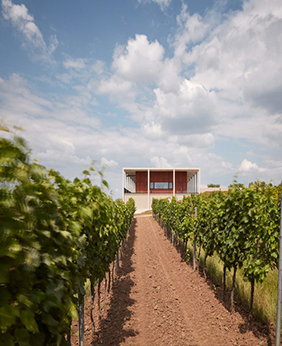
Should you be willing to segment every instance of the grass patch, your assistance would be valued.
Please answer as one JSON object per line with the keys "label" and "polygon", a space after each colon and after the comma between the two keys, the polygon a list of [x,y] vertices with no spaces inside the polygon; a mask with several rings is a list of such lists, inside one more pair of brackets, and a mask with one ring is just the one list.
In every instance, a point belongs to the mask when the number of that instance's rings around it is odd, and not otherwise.
{"label": "grass patch", "polygon": [[[274,269],[268,273],[266,280],[261,284],[255,284],[254,301],[253,315],[258,320],[264,323],[276,324],[277,297],[278,281],[278,270]],[[235,292],[235,301],[239,302],[249,311],[250,302],[251,286],[249,282],[244,282],[241,270],[237,270]],[[223,263],[216,254],[215,255],[207,258],[207,275],[214,285],[223,287]],[[231,291],[233,270],[231,271],[227,270],[226,281],[226,289]],[[193,250],[191,244],[187,250],[187,257],[190,264],[193,264]],[[201,270],[203,269],[204,253],[202,250],[199,261],[199,265]]]}
{"label": "grass patch", "polygon": [[146,210],[148,211],[143,211],[145,212],[135,214],[135,215],[139,215],[137,216],[142,215],[152,215],[152,210]]}

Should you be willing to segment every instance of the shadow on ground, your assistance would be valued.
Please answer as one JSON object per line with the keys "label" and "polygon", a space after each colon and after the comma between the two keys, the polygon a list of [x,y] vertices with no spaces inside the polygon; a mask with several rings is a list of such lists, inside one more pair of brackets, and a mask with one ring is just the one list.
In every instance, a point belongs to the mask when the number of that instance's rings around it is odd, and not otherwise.
{"label": "shadow on ground", "polygon": [[[274,346],[274,336],[272,331],[269,325],[263,323],[258,321],[251,315],[249,313],[245,307],[239,302],[234,306],[236,312],[240,314],[244,321],[244,322],[239,325],[240,333],[244,334],[248,331],[250,331],[257,337],[263,336],[267,338],[267,346]],[[216,297],[223,305],[229,312],[230,310],[231,303],[230,296],[230,292],[228,291],[224,293],[222,287],[217,287],[214,292]],[[212,290],[214,285],[212,283],[208,278],[207,281]],[[236,294],[235,299],[236,301]]]}
{"label": "shadow on ground", "polygon": [[[238,302],[234,307],[236,312],[240,314],[244,321],[243,323],[239,325],[240,333],[244,334],[248,331],[250,331],[257,337],[263,336],[267,338],[267,346],[272,346],[275,344],[274,339],[274,332],[271,327],[267,324],[260,322],[250,315],[247,310],[242,303]],[[214,293],[219,302],[224,306],[226,310],[230,311],[231,302],[230,297],[230,293],[228,290],[224,295],[223,288],[219,285],[215,285],[210,277],[205,277],[203,271],[203,263],[197,261],[197,270],[199,275],[205,278],[206,281],[210,288]],[[188,256],[183,254],[186,252],[187,253],[184,249],[184,244],[176,240],[174,240],[174,245],[177,251],[181,255],[182,261],[186,261],[187,265],[193,266],[193,256],[192,252],[188,248]],[[172,240],[172,233],[168,230],[164,229],[164,234],[171,243]],[[161,224],[158,225],[163,228]],[[236,300],[236,293],[235,298]]]}
{"label": "shadow on ground", "polygon": [[99,333],[93,341],[92,345],[102,345],[106,346],[113,345],[118,346],[129,337],[137,335],[138,331],[128,328],[125,331],[124,326],[125,322],[131,318],[131,312],[129,308],[136,302],[130,298],[131,289],[134,285],[134,283],[128,274],[135,270],[132,265],[132,256],[134,252],[134,245],[136,237],[136,219],[134,219],[130,229],[126,244],[122,252],[121,259],[121,266],[118,274],[119,278],[113,282],[111,299],[109,305],[110,307],[107,312],[107,316],[100,321]]}

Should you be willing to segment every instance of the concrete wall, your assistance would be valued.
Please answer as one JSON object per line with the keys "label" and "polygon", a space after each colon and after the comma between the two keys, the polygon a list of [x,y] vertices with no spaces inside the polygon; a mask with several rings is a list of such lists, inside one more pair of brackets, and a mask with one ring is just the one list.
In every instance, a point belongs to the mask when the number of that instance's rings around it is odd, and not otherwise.
{"label": "concrete wall", "polygon": [[201,187],[200,189],[200,193],[209,192],[219,191],[226,192],[228,191],[228,187],[215,187],[211,188],[205,187]]}
{"label": "concrete wall", "polygon": [[135,206],[137,210],[137,212],[141,212],[144,211],[149,210],[148,205],[148,194],[146,193],[135,193],[137,194],[131,193],[125,193],[124,195],[125,203],[131,198],[133,198],[135,202]]}
{"label": "concrete wall", "polygon": [[[153,198],[157,199],[161,199],[168,198],[171,200],[172,198],[172,194],[160,193],[151,193],[150,196],[150,208],[151,210],[151,206]],[[177,201],[182,200],[183,198],[183,196],[189,196],[189,194],[175,194],[175,197]]]}
{"label": "concrete wall", "polygon": [[[172,195],[173,194],[165,193],[151,193],[149,197],[149,205],[148,202],[148,194],[146,193],[124,193],[125,203],[131,198],[135,199],[136,213],[140,213],[144,211],[150,210],[153,198],[160,199],[169,198],[171,201]],[[175,197],[177,201],[182,200],[184,195],[185,196],[189,196],[189,194],[185,193],[187,194],[176,194]]]}

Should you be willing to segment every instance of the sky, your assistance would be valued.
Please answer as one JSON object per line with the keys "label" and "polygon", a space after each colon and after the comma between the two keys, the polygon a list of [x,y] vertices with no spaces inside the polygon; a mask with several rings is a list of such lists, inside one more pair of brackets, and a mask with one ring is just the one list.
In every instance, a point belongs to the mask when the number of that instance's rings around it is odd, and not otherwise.
{"label": "sky", "polygon": [[201,185],[217,183],[227,187],[237,175],[237,180],[246,184],[258,180],[280,184],[282,176],[282,0],[80,0],[1,0],[0,27],[0,116],[6,124],[20,126],[25,130],[19,134],[25,138],[35,158],[48,169],[53,168],[59,171],[67,178],[82,177],[82,171],[94,164],[97,170],[105,166],[105,177],[115,198],[121,197],[122,167],[196,167],[201,169]]}

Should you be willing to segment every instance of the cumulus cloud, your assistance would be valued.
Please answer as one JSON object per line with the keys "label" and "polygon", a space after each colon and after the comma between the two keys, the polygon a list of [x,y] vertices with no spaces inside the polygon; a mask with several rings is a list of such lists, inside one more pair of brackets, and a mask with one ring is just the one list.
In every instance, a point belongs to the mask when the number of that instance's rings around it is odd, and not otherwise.
{"label": "cumulus cloud", "polygon": [[114,100],[120,100],[124,101],[126,99],[134,99],[135,97],[135,93],[133,88],[133,84],[131,82],[118,77],[119,76],[111,76],[113,77],[102,79],[101,79],[98,85],[97,92],[101,94],[107,94]]}
{"label": "cumulus cloud", "polygon": [[239,169],[239,171],[243,172],[247,172],[257,170],[259,169],[258,165],[255,163],[251,163],[253,162],[246,160],[248,159],[244,159],[241,163]]}
{"label": "cumulus cloud", "polygon": [[164,53],[164,49],[160,43],[156,41],[150,43],[146,35],[136,35],[134,39],[129,39],[127,43],[126,47],[118,46],[115,51],[112,66],[116,73],[121,77],[131,81],[139,82],[143,82],[147,84],[154,83],[158,80],[158,77],[162,67],[162,62]]}
{"label": "cumulus cloud", "polygon": [[[105,62],[66,57],[63,63],[66,70],[56,75],[58,82],[71,89],[73,96],[56,98],[39,96],[21,76],[14,75],[8,80],[0,79],[1,113],[13,123],[20,123],[27,131],[32,146],[36,148],[36,155],[50,166],[59,166],[62,161],[72,174],[76,173],[75,163],[80,167],[90,165],[92,158],[109,167],[110,185],[120,192],[120,166],[201,167],[203,183],[217,182],[220,178],[230,184],[236,169],[230,160],[235,150],[232,141],[241,148],[240,168],[242,178],[260,177],[267,179],[273,178],[276,182],[281,180],[281,163],[279,163],[282,143],[282,107],[280,95],[282,91],[282,47],[282,12],[280,0],[250,0],[244,2],[241,10],[231,11],[220,18],[206,11],[206,15],[190,14],[185,3],[177,19],[178,29],[175,36],[170,38],[169,42],[174,54],[169,56],[163,45],[157,40],[150,41],[146,35],[137,35],[115,48],[111,65],[107,66]],[[2,4],[6,18],[23,34],[26,43],[33,40],[42,51],[54,50],[58,44],[55,37],[48,48],[32,16],[24,5],[13,5],[11,0],[3,0]],[[103,125],[96,116],[96,105],[104,107],[104,99],[108,94],[109,100],[106,111],[117,114],[109,128],[109,119]],[[260,165],[245,159],[250,148]],[[171,1],[157,1],[165,9]],[[226,143],[227,151],[221,143]]]}
{"label": "cumulus cloud", "polygon": [[191,43],[196,43],[200,41],[204,38],[207,33],[210,26],[209,22],[204,22],[203,18],[197,13],[190,15],[188,11],[188,7],[187,4],[183,3],[181,13],[177,17],[177,21],[179,29],[178,33],[173,44],[175,48],[175,56],[182,57],[182,56],[186,49],[186,46]]}
{"label": "cumulus cloud", "polygon": [[24,4],[19,5],[15,4],[10,0],[2,0],[2,11],[4,19],[11,22],[12,26],[16,28],[22,35],[24,40],[24,45],[31,53],[36,54],[36,57],[45,61],[50,61],[52,52],[53,53],[58,45],[58,41],[56,35],[50,36],[50,43],[48,47],[46,43],[40,30],[36,24],[33,16],[29,12],[27,8]]}
{"label": "cumulus cloud", "polygon": [[155,122],[150,122],[152,123],[145,123],[143,126],[143,131],[145,136],[147,137],[154,138],[158,138],[163,136],[163,132],[160,124],[156,124]]}
{"label": "cumulus cloud", "polygon": [[[269,148],[281,146],[282,120],[280,91],[282,66],[281,59],[282,36],[280,28],[282,19],[278,1],[272,0],[267,7],[261,0],[255,1],[244,2],[242,10],[231,11],[223,16],[218,15],[213,11],[207,11],[205,15],[189,14],[187,5],[183,4],[181,12],[177,18],[178,30],[175,37],[170,37],[170,43],[175,52],[172,58],[167,57],[163,46],[157,41],[149,41],[146,35],[137,35],[129,40],[124,46],[118,46],[114,52],[111,75],[101,80],[98,89],[101,93],[111,95],[134,120],[138,122],[147,141],[155,140],[157,144],[167,139],[166,148],[186,155],[187,162],[192,163],[195,156],[194,148],[212,151],[219,138],[232,138],[262,144]],[[203,159],[209,162],[216,160],[220,175],[224,172],[235,173],[232,163],[226,158],[209,155]],[[249,166],[245,161],[240,167],[255,172],[256,165]],[[164,149],[153,157],[164,157]],[[172,164],[182,162],[176,158]],[[130,95],[130,102],[123,101]],[[256,168],[261,173],[262,169]]]}
{"label": "cumulus cloud", "polygon": [[155,89],[156,100],[154,109],[163,128],[176,134],[183,133],[201,133],[207,131],[215,121],[216,101],[215,93],[213,91],[209,92],[200,84],[184,79],[180,85],[177,93],[166,93],[159,89]]}
{"label": "cumulus cloud", "polygon": [[195,45],[189,50],[185,41],[185,52],[183,56],[183,63],[189,65],[194,64],[194,74],[192,78],[204,85],[208,89],[217,89],[221,91],[222,96],[241,102],[251,102],[254,106],[266,108],[270,113],[281,112],[281,99],[276,95],[280,93],[282,87],[280,75],[282,70],[281,54],[282,50],[282,22],[281,3],[276,0],[269,1],[266,7],[262,0],[255,1],[244,1],[243,11],[230,12],[226,17],[210,30],[203,41]]}
{"label": "cumulus cloud", "polygon": [[[0,79],[1,114],[13,124],[21,125],[25,130],[25,135],[33,149],[34,156],[38,158],[40,162],[50,168],[52,167],[59,170],[66,176],[72,178],[78,175],[95,160],[108,167],[105,172],[105,177],[110,183],[111,188],[118,189],[117,196],[121,193],[120,162],[124,166],[154,166],[158,167],[183,166],[198,166],[201,161],[214,162],[214,157],[208,158],[203,155],[208,146],[201,147],[204,141],[210,143],[213,139],[211,134],[197,138],[193,136],[180,139],[169,136],[144,136],[143,132],[149,129],[131,128],[108,129],[91,126],[91,116],[86,113],[85,106],[89,99],[89,95],[81,95],[75,100],[66,99],[59,104],[54,100],[49,100],[39,97],[31,91],[27,82],[21,77],[15,75],[9,80]],[[153,130],[158,132],[153,123],[149,123]],[[24,94],[25,104],[22,104]]]}

